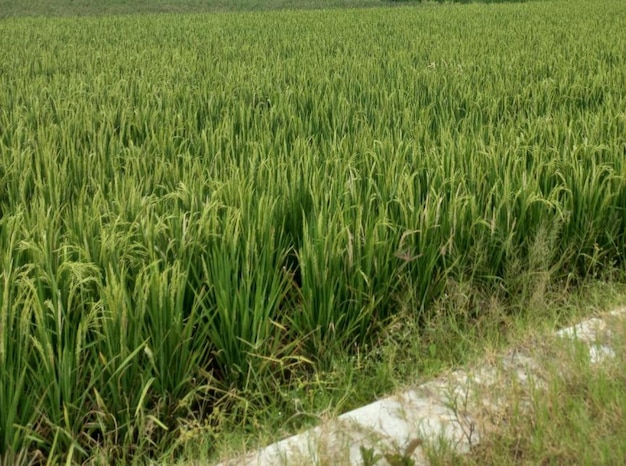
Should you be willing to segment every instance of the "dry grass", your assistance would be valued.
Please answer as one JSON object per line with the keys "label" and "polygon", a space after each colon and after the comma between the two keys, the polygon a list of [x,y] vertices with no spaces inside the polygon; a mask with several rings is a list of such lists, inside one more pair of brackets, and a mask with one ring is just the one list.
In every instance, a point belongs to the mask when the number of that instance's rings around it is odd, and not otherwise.
{"label": "dry grass", "polygon": [[432,464],[494,465],[523,464],[621,464],[626,455],[626,447],[623,440],[626,436],[626,420],[624,416],[626,405],[626,320],[604,315],[611,333],[600,335],[599,340],[610,346],[614,354],[595,363],[587,345],[580,342],[573,343],[567,338],[547,337],[535,334],[530,336],[525,351],[535,359],[540,370],[534,372],[530,383],[520,383],[512,373],[503,373],[499,382],[474,393],[477,400],[493,400],[490,404],[476,403],[483,408],[470,410],[481,434],[481,441],[475,444],[468,455],[459,455],[444,446],[430,446],[429,457]]}

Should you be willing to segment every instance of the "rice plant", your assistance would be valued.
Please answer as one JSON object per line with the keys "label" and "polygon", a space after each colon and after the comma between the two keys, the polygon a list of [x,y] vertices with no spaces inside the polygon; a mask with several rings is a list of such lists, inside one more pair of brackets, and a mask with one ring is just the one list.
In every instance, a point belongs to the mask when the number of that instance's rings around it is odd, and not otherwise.
{"label": "rice plant", "polygon": [[[443,295],[448,279],[471,276],[475,287],[500,287],[511,295],[521,290],[515,271],[546,267],[555,280],[591,276],[606,266],[623,267],[626,242],[626,32],[626,4],[617,0],[573,1],[496,5],[443,5],[426,8],[84,18],[5,18],[0,23],[0,381],[0,457],[79,462],[99,454],[124,462],[140,454],[159,456],[176,440],[183,419],[206,416],[230,395],[243,397],[252,386],[288,380],[294,371],[310,372],[330,363],[335,353],[375,342],[378,329],[409,299],[417,322],[429,312],[429,304]],[[536,258],[536,244],[549,238],[546,257]]]}

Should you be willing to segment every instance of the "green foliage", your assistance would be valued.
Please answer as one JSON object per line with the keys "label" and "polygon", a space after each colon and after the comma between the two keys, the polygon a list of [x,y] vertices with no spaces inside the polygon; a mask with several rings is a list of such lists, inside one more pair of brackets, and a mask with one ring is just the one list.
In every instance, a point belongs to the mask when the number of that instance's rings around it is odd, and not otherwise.
{"label": "green foliage", "polygon": [[626,127],[624,3],[612,0],[512,5],[200,16],[165,16],[2,20],[0,27],[0,295],[0,457],[80,462],[99,454],[116,461],[161,454],[179,438],[185,420],[203,418],[233,399],[255,393],[331,363],[335,351],[375,343],[378,329],[400,309],[411,309],[417,320],[428,317],[429,305],[456,279],[469,277],[477,287],[496,287],[511,295],[526,290],[519,271],[549,271],[552,278],[576,279],[597,274],[604,266],[623,266],[626,241]]}

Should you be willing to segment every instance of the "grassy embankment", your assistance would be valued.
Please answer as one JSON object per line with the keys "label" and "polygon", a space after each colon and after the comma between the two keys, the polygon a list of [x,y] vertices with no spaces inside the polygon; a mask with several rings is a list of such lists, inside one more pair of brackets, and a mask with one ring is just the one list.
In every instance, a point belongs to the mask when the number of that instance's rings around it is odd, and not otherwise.
{"label": "grassy embankment", "polygon": [[395,4],[394,0],[243,0],[137,0],[133,1],[121,0],[104,0],[100,1],[86,0],[0,0],[0,18],[6,16],[88,16],[129,15],[163,13],[181,14],[186,13],[199,13],[272,10],[283,10],[378,7]]}
{"label": "grassy embankment", "polygon": [[[176,14],[281,10],[299,10],[386,7],[422,3],[422,0],[137,0],[133,1],[123,0],[0,0],[0,18],[8,16],[88,16],[129,15],[163,13],[172,13]],[[527,0],[434,0],[440,3],[448,2],[471,3],[475,1],[479,3],[495,3],[522,2]],[[423,3],[431,3],[433,0],[427,1]]]}
{"label": "grassy embankment", "polygon": [[[81,460],[99,455],[120,461],[170,454],[200,434],[205,450],[234,424],[254,432],[261,425],[297,429],[319,413],[319,392],[336,409],[346,409],[391,388],[384,339],[410,327],[419,371],[464,360],[473,348],[506,340],[507,322],[547,311],[543,296],[560,296],[595,276],[623,279],[626,220],[626,95],[626,5],[618,0],[337,11],[41,19],[4,18],[0,24],[0,375],[0,455]],[[379,377],[362,384],[380,369]]]}
{"label": "grassy embankment", "polygon": [[482,414],[476,415],[476,428],[482,433],[480,443],[475,444],[468,455],[460,455],[444,444],[429,446],[428,455],[432,465],[500,465],[543,464],[620,465],[626,456],[626,416],[626,379],[624,371],[626,364],[626,320],[601,316],[608,325],[608,331],[599,338],[606,346],[592,357],[587,346],[540,333],[533,334],[520,349],[533,356],[542,370],[534,375],[531,383],[525,385],[511,377],[503,376],[490,390],[470,390],[469,396],[451,403],[462,414],[466,404],[485,399],[498,400],[502,403],[496,409],[484,409]]}

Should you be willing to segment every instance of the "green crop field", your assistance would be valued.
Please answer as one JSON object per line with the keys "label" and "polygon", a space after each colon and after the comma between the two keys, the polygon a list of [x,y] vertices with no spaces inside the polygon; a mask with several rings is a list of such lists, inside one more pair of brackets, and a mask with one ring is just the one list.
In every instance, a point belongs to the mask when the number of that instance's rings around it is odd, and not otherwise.
{"label": "green crop field", "polygon": [[490,5],[428,5],[373,9],[64,18],[5,17],[0,23],[0,455],[15,460],[83,462],[102,449],[119,463],[140,454],[155,458],[173,442],[185,420],[209,416],[232,389],[242,393],[257,379],[281,382],[328,365],[337,351],[374,343],[381,326],[403,306],[422,319],[454,280],[470,280],[475,287],[496,288],[511,296],[525,286],[516,278],[548,271],[552,280],[575,282],[608,267],[624,268],[626,241],[626,4],[623,0],[572,0]]}

